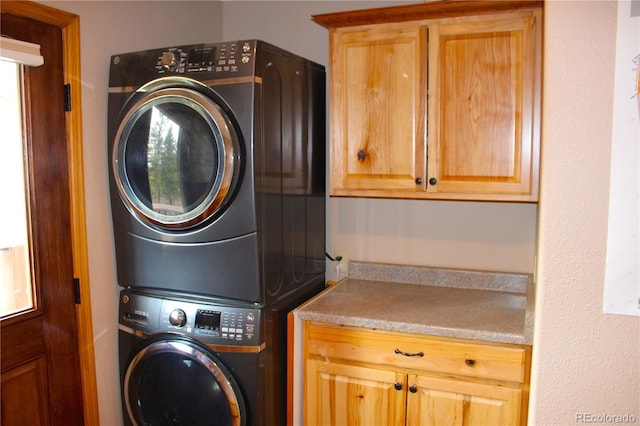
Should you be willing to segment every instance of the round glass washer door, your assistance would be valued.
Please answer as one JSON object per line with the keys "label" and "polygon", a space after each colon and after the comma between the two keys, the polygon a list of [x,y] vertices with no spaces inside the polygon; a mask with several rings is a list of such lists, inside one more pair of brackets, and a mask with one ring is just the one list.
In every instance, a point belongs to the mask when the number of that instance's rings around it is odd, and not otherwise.
{"label": "round glass washer door", "polygon": [[169,337],[151,341],[137,352],[127,367],[123,387],[127,415],[134,425],[165,426],[185,425],[198,426],[244,426],[246,422],[246,410],[242,396],[237,384],[226,367],[211,352],[194,342]]}
{"label": "round glass washer door", "polygon": [[115,182],[122,199],[129,210],[144,222],[166,229],[186,229],[201,223],[223,209],[231,197],[240,167],[239,139],[234,127],[226,113],[213,99],[196,90],[186,87],[169,87],[146,93],[136,100],[124,116],[116,133],[112,155],[112,165]]}

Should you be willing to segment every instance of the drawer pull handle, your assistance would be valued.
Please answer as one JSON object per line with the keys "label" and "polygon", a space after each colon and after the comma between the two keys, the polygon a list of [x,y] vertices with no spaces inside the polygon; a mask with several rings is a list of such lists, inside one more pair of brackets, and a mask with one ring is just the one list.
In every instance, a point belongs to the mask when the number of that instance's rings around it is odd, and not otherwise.
{"label": "drawer pull handle", "polygon": [[421,352],[415,353],[410,353],[404,352],[399,349],[395,349],[395,353],[398,354],[409,357],[423,357],[425,353]]}
{"label": "drawer pull handle", "polygon": [[465,359],[465,363],[466,365],[471,367],[475,366],[476,362],[476,360],[472,359]]}

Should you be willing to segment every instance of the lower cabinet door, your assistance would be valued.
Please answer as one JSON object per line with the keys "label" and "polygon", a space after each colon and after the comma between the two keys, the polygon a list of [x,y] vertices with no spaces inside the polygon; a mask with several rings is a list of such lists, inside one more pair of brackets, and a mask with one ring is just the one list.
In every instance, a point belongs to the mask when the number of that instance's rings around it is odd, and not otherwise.
{"label": "lower cabinet door", "polygon": [[388,370],[364,367],[325,361],[317,359],[307,359],[307,368],[305,388],[305,425],[339,426],[337,425],[366,426],[378,425],[383,426],[405,426],[406,392],[406,374]]}
{"label": "lower cabinet door", "polygon": [[408,375],[407,426],[443,426],[447,425],[466,426],[476,425],[489,426],[493,425],[502,426],[517,425],[520,421],[521,391],[517,389],[512,389],[499,386],[415,375]]}

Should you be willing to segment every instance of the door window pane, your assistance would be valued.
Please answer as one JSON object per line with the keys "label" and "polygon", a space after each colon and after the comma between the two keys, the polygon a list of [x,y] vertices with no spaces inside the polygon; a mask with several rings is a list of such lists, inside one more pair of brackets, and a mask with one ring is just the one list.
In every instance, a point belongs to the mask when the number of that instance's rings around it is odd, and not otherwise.
{"label": "door window pane", "polygon": [[20,66],[14,63],[0,60],[0,115],[2,134],[0,142],[0,285],[3,294],[0,303],[0,316],[2,317],[33,308],[34,298],[31,276],[28,221],[25,185],[24,158],[22,127],[22,114]]}

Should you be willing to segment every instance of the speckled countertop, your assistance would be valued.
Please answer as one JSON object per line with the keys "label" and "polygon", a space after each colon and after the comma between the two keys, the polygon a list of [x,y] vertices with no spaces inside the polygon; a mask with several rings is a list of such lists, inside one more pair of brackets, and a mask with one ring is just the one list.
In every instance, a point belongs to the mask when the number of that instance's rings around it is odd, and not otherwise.
{"label": "speckled countertop", "polygon": [[531,345],[532,341],[534,287],[531,275],[500,273],[360,262],[351,262],[349,266],[349,278],[328,289],[297,309],[296,315],[299,319],[371,328],[488,341]]}

